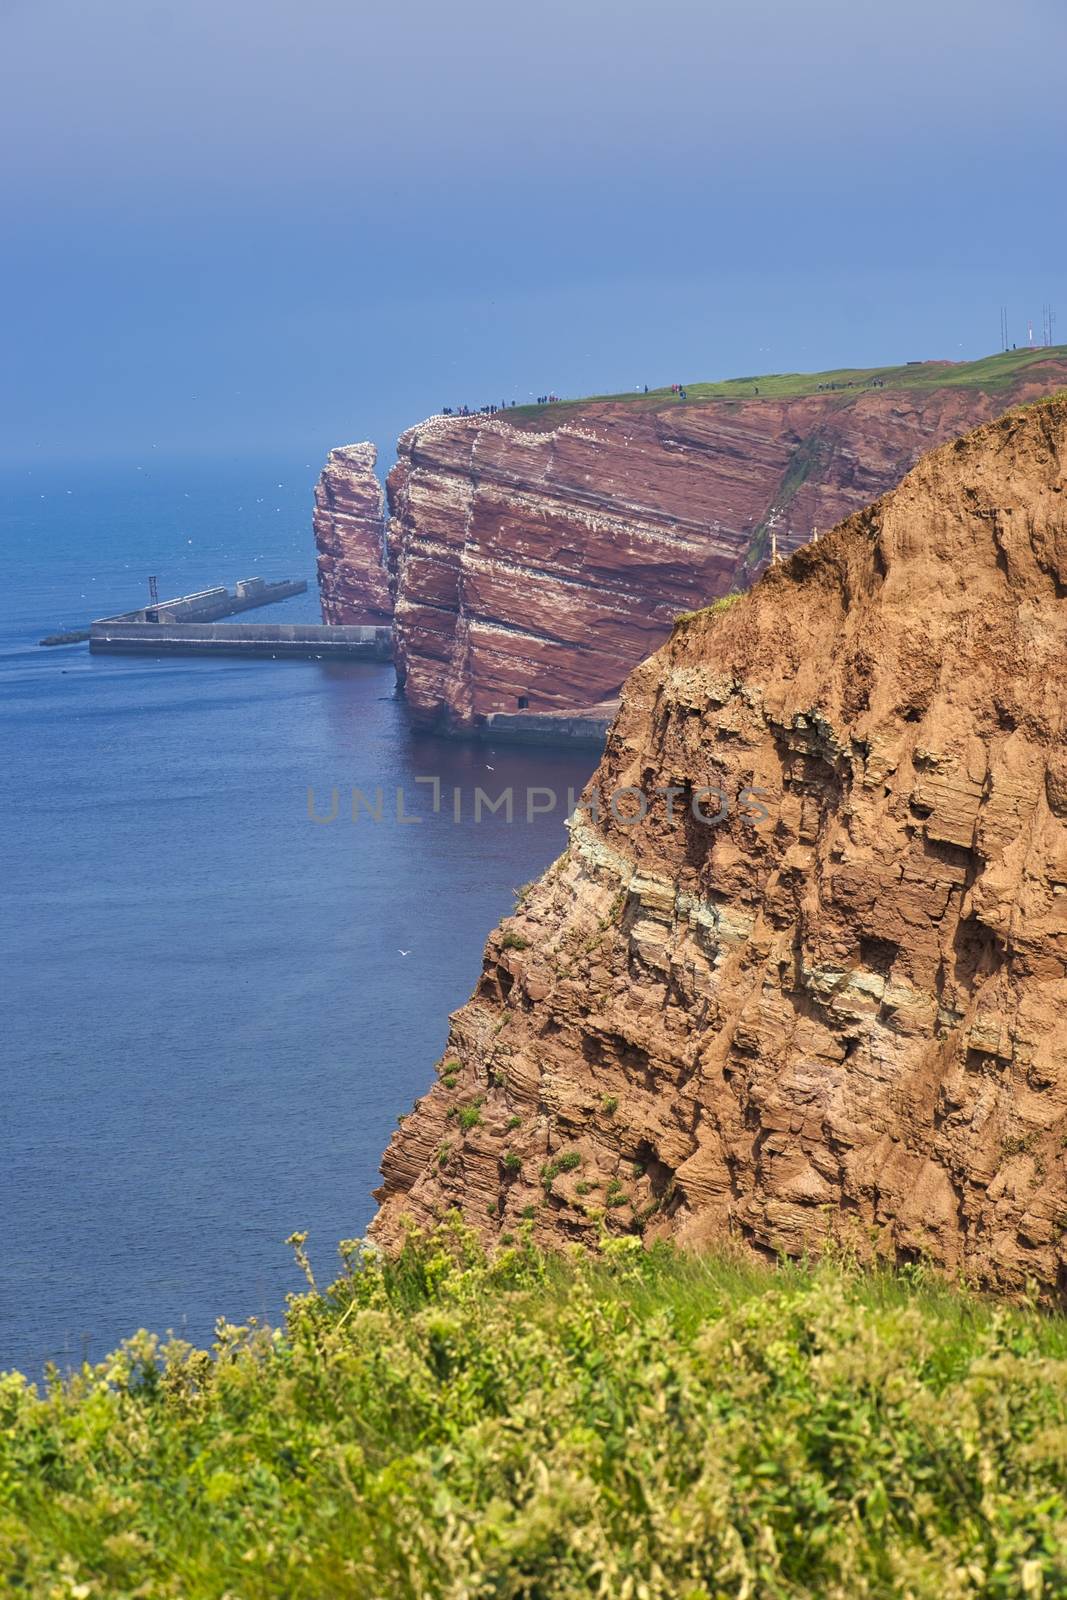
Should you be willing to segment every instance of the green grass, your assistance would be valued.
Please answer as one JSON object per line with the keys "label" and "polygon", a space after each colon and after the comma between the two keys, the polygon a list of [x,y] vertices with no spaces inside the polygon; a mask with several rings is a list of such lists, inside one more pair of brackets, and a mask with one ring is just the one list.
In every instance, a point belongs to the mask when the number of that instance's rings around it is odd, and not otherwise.
{"label": "green grass", "polygon": [[703,616],[722,613],[730,609],[743,595],[739,592],[732,592],[723,596],[704,607],[677,614],[674,619],[674,625],[678,627]]}
{"label": "green grass", "polygon": [[631,391],[564,400],[548,406],[522,406],[506,412],[507,420],[544,419],[550,426],[565,419],[568,413],[594,403],[627,403],[642,409],[662,409],[664,403],[679,405],[753,399],[758,386],[760,399],[794,398],[818,393],[827,384],[852,385],[833,392],[842,405],[850,402],[874,380],[879,380],[887,390],[930,391],[946,388],[978,389],[993,393],[1010,390],[1034,367],[1045,361],[1067,362],[1067,345],[1043,349],[1023,349],[1000,353],[969,362],[934,361],[892,366],[833,370],[815,373],[762,374],[715,382],[686,384],[687,400],[683,402],[668,387],[650,391],[648,395]]}
{"label": "green grass", "polygon": [[489,1261],[459,1226],[411,1243],[391,1264],[343,1245],[344,1273],[327,1292],[292,1297],[285,1331],[220,1325],[213,1356],[141,1333],[106,1361],[38,1395],[16,1376],[0,1381],[0,1574],[6,1595],[118,1600],[280,1600],[632,1597],[636,1600],[853,1600],[1060,1596],[1067,1591],[1067,1324],[1031,1309],[1002,1308],[926,1280],[923,1273],[864,1275],[840,1261],[770,1270],[729,1258],[691,1258],[621,1240],[598,1259],[546,1259],[524,1242]]}

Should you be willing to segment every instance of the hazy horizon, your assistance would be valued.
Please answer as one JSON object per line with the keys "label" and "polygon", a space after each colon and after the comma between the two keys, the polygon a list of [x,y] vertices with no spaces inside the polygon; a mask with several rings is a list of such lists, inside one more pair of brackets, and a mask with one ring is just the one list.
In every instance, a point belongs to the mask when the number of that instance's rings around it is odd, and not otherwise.
{"label": "hazy horizon", "polygon": [[1018,345],[1045,303],[1063,302],[1058,338],[1067,340],[1067,296],[1061,295],[1067,226],[1056,204],[1067,120],[1061,73],[1067,16],[1049,0],[1024,0],[1007,24],[988,1],[943,0],[935,15],[913,0],[888,13],[842,0],[817,0],[801,13],[772,0],[737,5],[553,0],[535,12],[468,0],[443,8],[412,0],[382,9],[311,0],[295,15],[275,0],[150,5],[104,0],[90,13],[69,0],[1,3],[5,341],[0,454],[9,463],[171,454],[280,453],[317,461],[331,445],[369,436],[388,452],[398,432],[440,406],[595,392],[754,373],[980,356],[998,349],[1001,304]]}

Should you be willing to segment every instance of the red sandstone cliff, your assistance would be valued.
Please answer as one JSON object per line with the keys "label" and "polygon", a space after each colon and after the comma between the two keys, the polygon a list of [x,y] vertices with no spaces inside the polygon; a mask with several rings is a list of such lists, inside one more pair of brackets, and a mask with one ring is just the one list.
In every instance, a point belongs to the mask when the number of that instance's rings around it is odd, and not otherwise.
{"label": "red sandstone cliff", "polygon": [[[439,1081],[401,1124],[385,1156],[376,1237],[395,1242],[405,1214],[424,1222],[455,1205],[483,1235],[516,1230],[525,1216],[545,1243],[631,1230],[700,1245],[733,1232],[761,1251],[798,1253],[833,1232],[864,1254],[927,1258],[1001,1288],[1034,1279],[1063,1297],[1067,1286],[1067,400],[1022,409],[928,456],[896,490],[766,575],[748,595],[678,623],[668,643],[631,675],[592,790],[600,816],[577,813],[567,850],[490,940],[477,993],[454,1017]],[[695,821],[690,797],[705,786],[727,794],[730,814],[718,827]],[[626,787],[644,818],[630,825],[612,815],[608,796]],[[757,787],[765,821],[740,794]]]}
{"label": "red sandstone cliff", "polygon": [[[1067,384],[1067,359],[1049,353],[1006,384],[952,386],[959,374],[945,363],[945,387],[890,387],[775,398],[765,395],[680,401],[670,395],[551,408],[533,417],[437,417],[404,433],[389,481],[389,563],[394,594],[397,664],[415,720],[462,731],[491,711],[570,710],[616,695],[627,672],[668,636],[674,616],[746,584],[767,559],[767,523],[776,512],[780,547],[787,552],[892,487],[927,449],[1001,413],[1007,406]],[[335,621],[362,620],[361,561],[339,581],[323,570],[324,615]],[[379,568],[367,580],[381,593]]]}
{"label": "red sandstone cliff", "polygon": [[392,620],[393,606],[383,562],[384,528],[384,495],[374,470],[378,454],[372,443],[360,443],[332,450],[316,487],[313,524],[318,553],[318,575],[323,621],[332,624],[382,624]]}

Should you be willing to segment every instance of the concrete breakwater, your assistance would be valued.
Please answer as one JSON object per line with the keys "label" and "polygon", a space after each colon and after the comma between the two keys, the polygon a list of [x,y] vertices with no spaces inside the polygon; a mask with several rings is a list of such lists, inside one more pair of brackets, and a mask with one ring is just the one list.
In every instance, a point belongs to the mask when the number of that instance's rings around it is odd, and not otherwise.
{"label": "concrete breakwater", "polygon": [[307,591],[306,579],[269,582],[259,577],[236,582],[233,592],[221,586],[166,601],[151,601],[147,606],[91,623],[89,639],[91,652],[167,655],[180,654],[220,654],[234,656],[277,658],[283,657],[385,661],[392,659],[392,631],[388,626],[303,624],[223,623],[215,619],[283,600]]}
{"label": "concrete breakwater", "polygon": [[164,601],[150,600],[145,606],[92,623],[93,628],[120,623],[161,625],[165,626],[188,621],[209,622],[247,610],[279,602],[307,592],[307,580],[290,580],[268,581],[258,576],[237,581],[232,592],[222,585]]}

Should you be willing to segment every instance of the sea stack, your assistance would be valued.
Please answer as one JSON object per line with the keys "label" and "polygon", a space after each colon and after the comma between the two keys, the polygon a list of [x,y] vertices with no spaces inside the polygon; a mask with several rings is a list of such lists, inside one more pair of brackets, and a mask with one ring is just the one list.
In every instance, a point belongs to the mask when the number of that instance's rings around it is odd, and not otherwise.
{"label": "sea stack", "polygon": [[364,442],[332,449],[316,486],[313,525],[318,554],[317,565],[323,621],[332,625],[380,625],[392,622],[393,606],[383,555],[385,525],[383,489],[375,473],[377,450],[372,443]]}
{"label": "sea stack", "polygon": [[569,846],[490,939],[476,994],[454,1017],[440,1078],[398,1130],[385,1156],[375,1237],[394,1244],[408,1215],[425,1224],[456,1206],[483,1237],[518,1232],[526,1218],[547,1245],[628,1232],[702,1247],[734,1237],[767,1257],[816,1250],[833,1238],[863,1258],[926,1261],[1005,1291],[1033,1282],[1062,1295],[1067,1279],[1067,398],[1022,408],[926,456],[896,489],[767,573],[748,594],[680,621],[663,647],[630,675],[602,762],[571,825]]}

